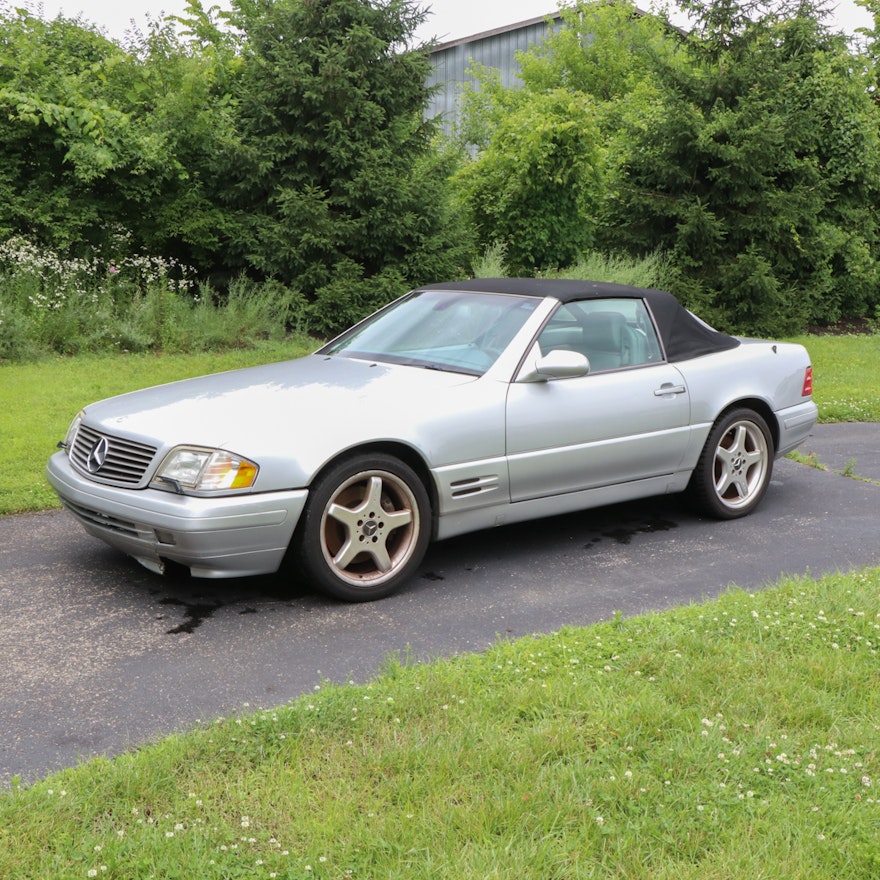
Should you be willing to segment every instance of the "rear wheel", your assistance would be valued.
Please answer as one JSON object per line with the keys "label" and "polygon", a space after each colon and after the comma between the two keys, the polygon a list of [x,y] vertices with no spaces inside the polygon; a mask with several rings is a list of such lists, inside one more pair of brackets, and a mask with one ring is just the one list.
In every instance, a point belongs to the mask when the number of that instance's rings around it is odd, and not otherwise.
{"label": "rear wheel", "polygon": [[771,480],[774,453],[772,436],[766,422],[758,413],[746,408],[738,408],[723,414],[713,427],[691,479],[688,492],[697,506],[703,511],[717,518],[730,519],[741,517],[751,513],[761,500]]}
{"label": "rear wheel", "polygon": [[392,593],[412,575],[422,560],[430,538],[430,502],[422,482],[410,467],[392,456],[376,454],[358,456],[341,462],[321,477],[313,487],[298,533],[297,548],[300,564],[311,581],[325,593],[346,601],[367,601],[382,598]]}

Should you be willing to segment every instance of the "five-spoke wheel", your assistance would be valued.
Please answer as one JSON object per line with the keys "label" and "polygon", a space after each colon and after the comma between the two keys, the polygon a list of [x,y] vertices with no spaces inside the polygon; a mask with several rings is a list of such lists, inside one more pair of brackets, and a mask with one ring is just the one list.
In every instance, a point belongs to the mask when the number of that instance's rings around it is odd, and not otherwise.
{"label": "five-spoke wheel", "polygon": [[721,416],[713,427],[691,479],[690,494],[701,509],[717,518],[732,519],[749,514],[760,501],[770,482],[774,457],[773,440],[765,420],[756,412],[744,408],[729,411]]}
{"label": "five-spoke wheel", "polygon": [[395,458],[382,454],[359,456],[342,461],[321,477],[314,486],[298,534],[298,555],[305,572],[324,592],[348,601],[366,601],[387,596],[412,574],[423,558],[430,536],[430,502],[422,482],[410,467]]}

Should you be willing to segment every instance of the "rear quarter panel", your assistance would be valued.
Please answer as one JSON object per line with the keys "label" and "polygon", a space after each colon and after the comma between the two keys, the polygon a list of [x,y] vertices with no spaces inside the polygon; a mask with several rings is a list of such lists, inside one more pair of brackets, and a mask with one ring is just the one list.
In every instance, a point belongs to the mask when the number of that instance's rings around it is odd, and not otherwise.
{"label": "rear quarter panel", "polygon": [[687,454],[687,466],[694,466],[712,425],[722,412],[742,401],[760,401],[766,408],[765,414],[773,421],[770,427],[778,441],[781,431],[781,413],[810,403],[810,398],[802,395],[805,371],[811,362],[805,347],[796,344],[745,339],[737,348],[676,364],[687,384],[691,405],[691,423],[694,427],[693,442]]}

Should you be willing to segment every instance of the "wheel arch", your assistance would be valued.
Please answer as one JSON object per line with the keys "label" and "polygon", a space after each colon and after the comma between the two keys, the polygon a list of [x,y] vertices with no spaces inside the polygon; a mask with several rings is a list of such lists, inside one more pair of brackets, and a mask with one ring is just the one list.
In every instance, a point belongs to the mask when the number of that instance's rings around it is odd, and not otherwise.
{"label": "wheel arch", "polygon": [[322,466],[311,478],[310,485],[314,485],[328,471],[336,466],[341,462],[356,456],[380,453],[395,457],[411,468],[419,478],[427,492],[431,507],[432,528],[431,526],[432,538],[436,533],[436,512],[438,508],[438,497],[436,485],[424,457],[413,447],[403,442],[388,440],[366,443],[348,448],[329,459]]}
{"label": "wheel arch", "polygon": [[[425,542],[412,558],[420,561],[428,544],[434,539],[436,532],[436,490],[426,462],[418,452],[404,443],[379,441],[351,447],[338,453],[324,463],[313,475],[309,482],[310,500],[313,489],[326,478],[335,481],[333,470],[347,467],[357,458],[383,455],[393,458],[412,471],[426,497],[426,502],[429,507],[426,526],[421,532]],[[394,579],[384,586],[379,584],[372,590],[360,590],[326,575],[315,568],[315,555],[306,553],[307,537],[317,522],[316,518],[308,518],[308,504],[295,527],[282,563],[282,568],[298,577],[308,577],[322,592],[344,601],[370,601],[387,596],[401,585],[399,579]],[[313,537],[307,546],[317,546]],[[404,567],[409,564],[408,559],[403,561]]]}
{"label": "wheel arch", "polygon": [[771,433],[774,452],[779,448],[780,432],[778,421],[770,405],[764,399],[747,397],[730,402],[716,417],[712,425],[717,424],[720,419],[733,410],[743,408],[752,410],[762,417]]}

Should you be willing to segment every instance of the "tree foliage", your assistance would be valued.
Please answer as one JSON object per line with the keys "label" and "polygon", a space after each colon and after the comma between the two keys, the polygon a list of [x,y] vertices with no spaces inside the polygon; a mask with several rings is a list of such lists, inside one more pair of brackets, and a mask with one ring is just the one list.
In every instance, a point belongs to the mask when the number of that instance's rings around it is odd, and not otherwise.
{"label": "tree foliage", "polygon": [[[749,0],[682,0],[694,24],[688,35],[623,1],[606,4],[580,4],[562,12],[566,26],[521,59],[522,89],[509,95],[486,79],[472,102],[464,133],[477,148],[471,167],[461,174],[484,242],[493,234],[509,243],[515,238],[502,224],[515,212],[516,198],[494,217],[494,227],[482,219],[504,191],[505,176],[525,183],[517,197],[536,216],[555,213],[555,232],[564,239],[553,254],[542,250],[543,229],[520,226],[516,246],[540,267],[565,259],[567,245],[582,246],[588,227],[601,248],[643,254],[661,250],[669,254],[668,284],[715,322],[733,331],[778,333],[870,312],[880,301],[877,261],[880,251],[876,213],[880,177],[877,106],[871,98],[877,75],[869,55],[861,54],[822,24],[826,8],[813,0],[767,5]],[[589,205],[551,191],[552,173],[546,172],[546,153],[531,147],[538,135],[517,139],[509,131],[522,107],[538,132],[544,124],[544,109],[562,89],[582,112],[567,114],[583,139],[594,141],[599,165],[564,159],[570,172],[566,187],[590,194]],[[473,181],[488,180],[490,168],[496,171],[493,186],[473,187]]]}
{"label": "tree foliage", "polygon": [[481,248],[503,245],[509,269],[522,274],[572,264],[596,242],[608,193],[613,188],[617,134],[630,103],[643,104],[650,55],[666,48],[664,27],[658,19],[640,15],[628,4],[598,4],[560,10],[566,26],[549,34],[543,44],[518,56],[522,88],[505,89],[495,71],[474,67],[480,85],[464,93],[464,111],[458,137],[472,157],[457,175],[456,183],[478,235]]}
{"label": "tree foliage", "polygon": [[0,240],[19,235],[58,254],[111,264],[133,254],[154,254],[192,267],[201,277],[270,279],[305,297],[312,329],[330,333],[413,284],[463,274],[474,254],[495,246],[515,272],[532,272],[576,263],[585,249],[663,254],[667,285],[725,329],[768,334],[870,313],[880,305],[880,234],[876,209],[880,186],[880,0],[859,0],[876,19],[855,45],[824,27],[824,0],[680,0],[693,25],[687,34],[625,0],[576,4],[561,11],[565,26],[520,58],[522,89],[503,89],[489,71],[466,98],[467,112],[454,149],[437,143],[433,124],[424,119],[429,47],[412,45],[425,11],[418,0],[233,0],[229,13],[190,0],[184,16],[155,23],[118,46],[80,18],[46,20],[0,0]]}
{"label": "tree foliage", "polygon": [[[492,129],[478,158],[463,167],[456,180],[483,245],[503,245],[508,266],[515,272],[530,272],[543,267],[569,265],[593,243],[596,224],[596,208],[602,183],[600,169],[604,158],[590,98],[561,88],[541,93],[524,91],[512,94],[512,100],[483,103],[486,110],[479,122]],[[483,86],[492,91],[487,79]]]}
{"label": "tree foliage", "polygon": [[432,149],[432,126],[424,120],[428,50],[407,48],[424,13],[410,0],[239,0],[224,17],[192,0],[182,18],[156,23],[121,48],[81,21],[61,18],[46,23],[25,10],[1,8],[0,69],[0,236],[22,234],[64,253],[99,254],[109,261],[122,250],[157,252],[194,267],[203,275],[228,279],[242,273],[291,285],[315,302],[316,328],[330,331],[418,281],[457,274],[464,259],[462,224],[455,218],[448,188],[449,158]]}
{"label": "tree foliage", "polygon": [[609,205],[605,241],[623,241],[631,249],[660,247],[670,252],[682,286],[720,324],[737,331],[788,332],[811,322],[834,322],[844,315],[863,315],[877,300],[878,229],[875,214],[880,176],[877,112],[869,96],[867,72],[841,36],[829,33],[819,20],[819,9],[806,2],[754,18],[755,10],[731,3],[704,5],[695,1],[688,4],[698,19],[686,45],[686,64],[658,63],[653,70],[659,96],[650,109],[650,121],[624,127],[630,148],[621,167],[619,192]]}
{"label": "tree foliage", "polygon": [[21,9],[2,12],[3,35],[0,44],[0,235],[22,234],[62,252],[111,259],[121,251],[144,249],[193,262],[216,246],[215,224],[223,223],[204,190],[201,177],[225,124],[223,102],[217,99],[209,58],[186,52],[169,25],[155,27],[139,47],[121,48],[81,21],[59,17],[47,23]]}
{"label": "tree foliage", "polygon": [[94,197],[93,185],[120,161],[118,155],[127,121],[126,114],[110,104],[98,80],[124,58],[118,48],[95,33],[60,19],[48,24],[20,10],[4,12],[0,40],[0,237],[22,232],[40,239],[50,237],[67,246],[100,221],[101,201]]}
{"label": "tree foliage", "polygon": [[424,120],[428,51],[406,49],[425,13],[409,0],[390,0],[382,4],[353,0],[279,0],[273,3],[238,2],[233,20],[243,35],[242,74],[237,86],[237,121],[240,143],[221,198],[241,221],[230,244],[230,254],[239,264],[271,277],[287,279],[316,301],[315,314],[327,329],[387,300],[390,293],[438,271],[448,276],[458,270],[455,224],[449,222],[445,163],[432,155],[433,126]]}

